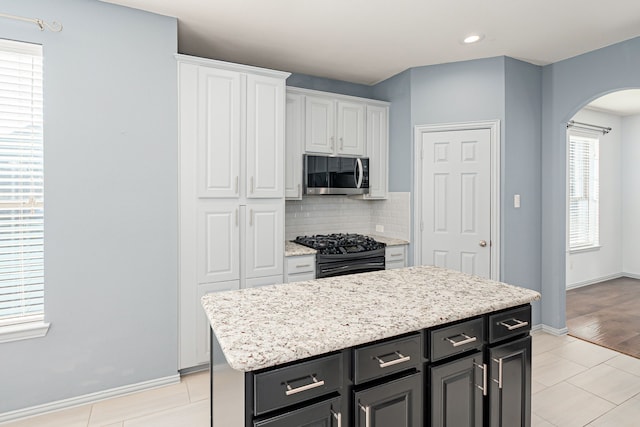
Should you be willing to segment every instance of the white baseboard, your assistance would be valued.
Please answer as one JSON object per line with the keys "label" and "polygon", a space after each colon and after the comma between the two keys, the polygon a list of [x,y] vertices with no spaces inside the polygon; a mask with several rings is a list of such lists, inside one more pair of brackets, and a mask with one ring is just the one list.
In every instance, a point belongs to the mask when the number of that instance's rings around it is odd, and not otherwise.
{"label": "white baseboard", "polygon": [[171,376],[138,383],[115,388],[62,400],[3,413],[0,413],[0,424],[7,422],[51,412],[62,410],[111,398],[168,385],[180,382],[180,375],[176,374]]}
{"label": "white baseboard", "polygon": [[567,284],[566,288],[567,290],[574,289],[594,284],[605,281],[620,278],[628,275],[624,273],[617,273],[615,274],[609,275],[584,281],[571,284]]}
{"label": "white baseboard", "polygon": [[622,277],[626,277],[634,279],[640,279],[640,274],[630,273],[622,273]]}
{"label": "white baseboard", "polygon": [[539,325],[534,325],[531,330],[533,332],[540,331],[551,334],[557,336],[565,335],[568,333],[568,329],[569,328],[565,327],[561,329],[556,328],[543,324],[537,324]]}

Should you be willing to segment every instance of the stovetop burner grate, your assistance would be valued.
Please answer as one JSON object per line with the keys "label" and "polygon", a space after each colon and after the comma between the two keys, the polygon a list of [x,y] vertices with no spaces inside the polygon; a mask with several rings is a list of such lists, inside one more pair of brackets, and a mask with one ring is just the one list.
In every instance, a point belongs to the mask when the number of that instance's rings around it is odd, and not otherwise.
{"label": "stovetop burner grate", "polygon": [[294,241],[299,244],[315,249],[321,254],[345,254],[371,251],[383,248],[387,245],[367,236],[356,234],[335,233],[334,234],[307,236],[298,236]]}

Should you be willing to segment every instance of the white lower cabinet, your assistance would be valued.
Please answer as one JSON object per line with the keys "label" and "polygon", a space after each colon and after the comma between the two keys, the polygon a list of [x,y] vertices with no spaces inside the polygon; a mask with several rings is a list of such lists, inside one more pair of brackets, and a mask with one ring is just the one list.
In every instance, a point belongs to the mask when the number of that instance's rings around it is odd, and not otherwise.
{"label": "white lower cabinet", "polygon": [[385,269],[403,268],[407,266],[407,256],[406,251],[407,245],[397,245],[395,246],[387,246],[385,250]]}
{"label": "white lower cabinet", "polygon": [[286,257],[285,266],[286,283],[290,283],[315,279],[316,272],[315,269],[315,255],[301,255],[299,256],[294,256]]}
{"label": "white lower cabinet", "polygon": [[251,279],[246,279],[243,288],[252,288],[270,285],[280,284],[284,283],[284,275],[278,275],[276,276],[272,276],[255,278]]}
{"label": "white lower cabinet", "polygon": [[196,313],[195,334],[195,360],[200,364],[205,363],[209,360],[210,344],[209,323],[204,311],[200,304],[200,299],[205,295],[210,293],[240,289],[240,280],[213,283],[201,284],[197,286],[197,295],[193,309]]}
{"label": "white lower cabinet", "polygon": [[284,200],[266,203],[251,203],[246,206],[245,217],[245,245],[244,255],[245,275],[246,279],[282,275],[283,271],[284,241]]}
{"label": "white lower cabinet", "polygon": [[198,200],[197,218],[197,248],[196,252],[197,260],[197,283],[207,283],[234,280],[240,280],[239,254],[240,240],[240,225],[239,221],[240,209],[239,203],[223,202],[213,199]]}

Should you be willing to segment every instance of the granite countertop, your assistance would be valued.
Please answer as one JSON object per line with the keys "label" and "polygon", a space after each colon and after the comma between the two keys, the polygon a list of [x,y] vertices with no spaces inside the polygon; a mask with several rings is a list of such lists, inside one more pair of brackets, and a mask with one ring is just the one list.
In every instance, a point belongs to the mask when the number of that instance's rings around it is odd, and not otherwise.
{"label": "granite countertop", "polygon": [[409,241],[402,239],[395,238],[377,235],[367,235],[370,237],[379,242],[384,243],[388,246],[392,246],[407,245],[410,243]]}
{"label": "granite countertop", "polygon": [[285,241],[285,257],[295,256],[308,255],[315,255],[317,252],[317,250],[301,245],[291,241]]}
{"label": "granite countertop", "polygon": [[531,302],[540,299],[540,294],[534,291],[449,270],[430,266],[419,266],[313,280],[309,281],[208,294],[201,301],[213,330],[231,368],[241,371],[252,371],[430,327]]}

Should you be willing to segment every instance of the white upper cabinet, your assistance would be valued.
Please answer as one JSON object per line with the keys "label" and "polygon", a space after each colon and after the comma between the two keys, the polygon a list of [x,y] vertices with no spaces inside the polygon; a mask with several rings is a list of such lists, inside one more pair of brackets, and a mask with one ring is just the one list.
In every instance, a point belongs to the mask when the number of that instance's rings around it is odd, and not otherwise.
{"label": "white upper cabinet", "polygon": [[365,151],[365,104],[352,102],[337,101],[337,130],[336,153],[344,155],[362,156]]}
{"label": "white upper cabinet", "polygon": [[257,202],[247,205],[245,224],[246,243],[245,260],[245,274],[247,279],[268,276],[283,275],[284,235],[284,201],[264,203]]}
{"label": "white upper cabinet", "polygon": [[302,156],[304,140],[303,113],[304,115],[304,98],[302,95],[287,93],[286,102],[286,120],[285,143],[285,196],[287,199],[298,200],[302,199]]}
{"label": "white upper cabinet", "polygon": [[366,154],[369,159],[369,193],[364,197],[370,199],[382,199],[387,197],[388,189],[388,107],[379,105],[367,105],[367,147]]}
{"label": "white upper cabinet", "polygon": [[365,151],[365,104],[338,100],[328,97],[307,95],[305,102],[305,151],[309,153],[315,153],[335,155],[343,155],[362,156]]}
{"label": "white upper cabinet", "polygon": [[333,154],[335,149],[335,103],[333,99],[321,97],[307,96],[305,102],[305,152]]}
{"label": "white upper cabinet", "polygon": [[240,74],[236,72],[202,67],[198,67],[197,132],[198,170],[197,187],[199,197],[239,197],[240,157],[240,120],[241,116],[240,103]]}
{"label": "white upper cabinet", "polygon": [[388,102],[299,88],[287,87],[286,136],[286,175],[285,194],[287,199],[301,199],[302,195],[304,174],[302,167],[302,154],[320,154],[369,158],[369,194],[363,195],[364,199],[386,199],[388,192],[389,106]]}
{"label": "white upper cabinet", "polygon": [[247,120],[246,133],[247,149],[246,153],[247,161],[247,182],[246,194],[248,198],[284,198],[284,152],[285,130],[285,85],[283,79],[254,75],[247,75]]}

